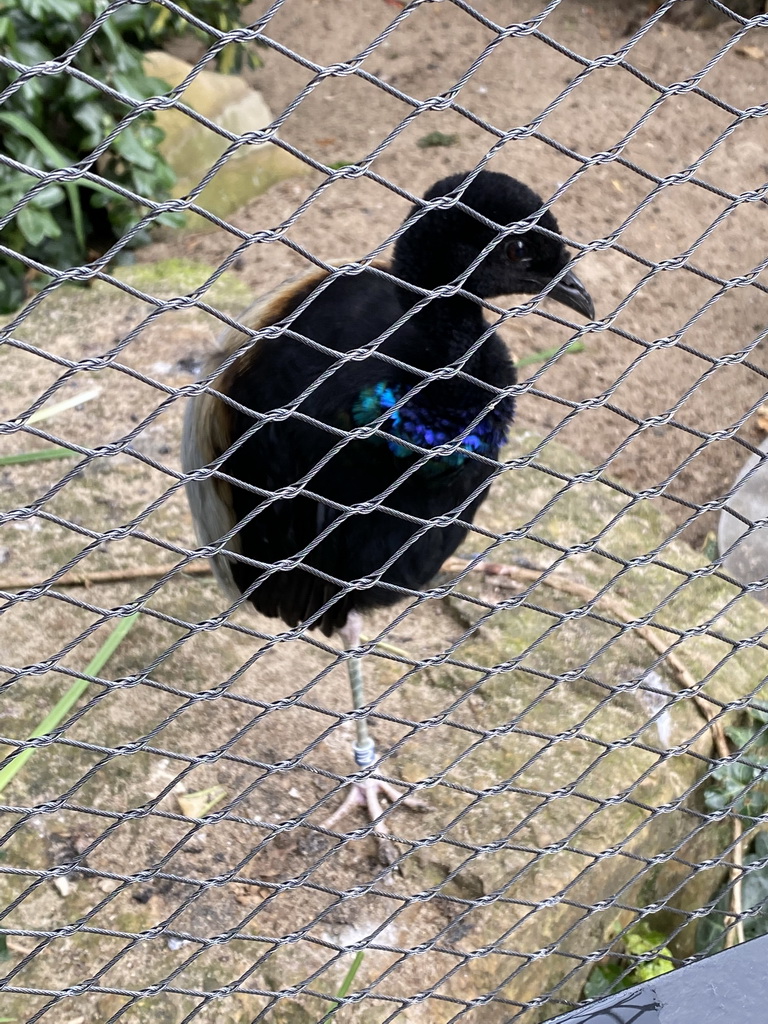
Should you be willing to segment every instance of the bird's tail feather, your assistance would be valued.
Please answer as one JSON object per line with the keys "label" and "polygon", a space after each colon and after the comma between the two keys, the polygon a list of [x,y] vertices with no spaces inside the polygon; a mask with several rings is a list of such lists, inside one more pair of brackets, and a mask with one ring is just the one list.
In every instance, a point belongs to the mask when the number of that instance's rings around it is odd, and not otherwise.
{"label": "bird's tail feather", "polygon": [[[199,543],[204,547],[216,543],[236,525],[233,509],[230,484],[211,475],[201,479],[187,481],[186,489]],[[189,401],[185,416],[182,441],[182,467],[186,474],[206,467],[227,447],[227,443],[217,451],[218,432],[216,427],[221,418],[221,410],[215,407],[220,404],[212,395],[200,394]],[[230,599],[236,599],[241,595],[234,579],[231,560],[223,553],[217,553],[210,558],[213,570],[219,584]],[[240,554],[239,535],[235,534],[226,545],[229,550]]]}
{"label": "bird's tail feather", "polygon": [[[232,435],[230,409],[226,403],[211,393],[203,392],[189,400],[185,416],[182,443],[182,465],[185,472],[190,473],[208,466],[229,449],[235,439]],[[214,545],[236,525],[231,485],[214,475],[186,482],[186,489],[198,539],[202,546]],[[310,273],[286,282],[272,291],[260,297],[237,318],[246,329],[256,330],[276,322],[291,312],[328,275],[326,270],[317,267]],[[230,367],[212,380],[211,390],[228,395],[232,379],[251,368],[260,355],[261,346],[258,342],[244,350]],[[212,377],[220,366],[247,341],[247,333],[229,326],[219,339],[217,347],[208,362],[205,376]],[[212,568],[221,587],[232,600],[239,598],[242,592],[236,581],[232,560],[223,552],[211,556]],[[227,545],[227,550],[237,555],[242,553],[240,534],[234,534]],[[389,269],[388,260],[376,259],[370,265],[382,269]],[[330,266],[341,266],[348,261],[330,261]]]}

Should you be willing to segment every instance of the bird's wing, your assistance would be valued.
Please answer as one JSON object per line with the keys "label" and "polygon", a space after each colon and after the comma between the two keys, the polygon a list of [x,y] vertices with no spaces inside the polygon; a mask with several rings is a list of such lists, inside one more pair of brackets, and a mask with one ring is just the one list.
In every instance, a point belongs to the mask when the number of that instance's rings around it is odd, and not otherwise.
{"label": "bird's wing", "polygon": [[[185,416],[182,440],[182,467],[186,474],[202,469],[223,457],[234,441],[232,408],[220,397],[228,395],[232,379],[247,372],[258,360],[263,348],[257,340],[221,372],[216,372],[248,339],[248,333],[230,326],[221,335],[216,349],[206,362],[203,377],[212,377],[209,387],[189,401]],[[199,543],[204,547],[216,543],[237,525],[230,484],[220,477],[208,475],[185,484]],[[319,269],[307,274],[291,279],[257,299],[238,319],[241,326],[253,331],[277,322],[290,314],[327,275],[327,270]],[[220,552],[211,559],[215,575],[223,590],[234,600],[241,595],[234,581],[230,559]],[[227,543],[225,551],[241,554],[239,534],[235,533]],[[390,263],[384,260],[374,260],[371,265],[389,271]],[[330,261],[330,266],[339,267],[350,261]]]}

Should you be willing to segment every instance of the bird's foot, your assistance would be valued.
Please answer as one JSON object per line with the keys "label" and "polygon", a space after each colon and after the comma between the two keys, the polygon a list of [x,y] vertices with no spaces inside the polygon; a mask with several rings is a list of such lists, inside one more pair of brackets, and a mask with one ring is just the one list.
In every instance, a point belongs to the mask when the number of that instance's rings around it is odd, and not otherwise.
{"label": "bird's foot", "polygon": [[405,796],[389,783],[372,778],[368,778],[361,782],[352,783],[341,806],[322,823],[324,827],[334,829],[337,823],[361,806],[365,808],[378,842],[380,862],[385,865],[392,864],[397,858],[397,851],[395,845],[386,835],[384,820],[385,811],[380,800],[381,795],[391,804],[398,800],[398,806],[404,806],[417,811],[425,811],[429,809],[429,804],[417,797]]}

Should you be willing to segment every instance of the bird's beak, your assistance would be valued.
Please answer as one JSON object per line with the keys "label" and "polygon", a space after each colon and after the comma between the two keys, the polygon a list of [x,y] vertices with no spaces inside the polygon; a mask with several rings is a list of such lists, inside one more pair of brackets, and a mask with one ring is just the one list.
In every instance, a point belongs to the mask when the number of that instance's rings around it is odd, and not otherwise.
{"label": "bird's beak", "polygon": [[573,272],[569,271],[549,293],[548,297],[580,313],[590,320],[594,319],[595,313],[593,301],[585,286]]}

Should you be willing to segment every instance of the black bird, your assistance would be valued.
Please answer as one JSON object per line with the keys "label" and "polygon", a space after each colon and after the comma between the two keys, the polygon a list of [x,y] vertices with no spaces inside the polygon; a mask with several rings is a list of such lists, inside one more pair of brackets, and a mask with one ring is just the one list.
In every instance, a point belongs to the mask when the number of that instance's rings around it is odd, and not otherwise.
{"label": "black bird", "polygon": [[[462,295],[436,297],[376,346],[374,342],[422,298],[371,270],[331,281],[293,322],[289,329],[314,344],[283,333],[260,339],[213,379],[211,389],[189,402],[184,431],[183,462],[185,472],[197,471],[226,454],[220,473],[187,482],[188,495],[200,542],[207,546],[232,533],[212,562],[219,581],[231,597],[245,595],[260,613],[330,634],[337,629],[347,650],[360,646],[361,614],[422,589],[459,545],[484,498],[515,409],[509,391],[517,376],[503,341],[492,332],[467,360],[467,352],[488,329],[478,303]],[[483,171],[461,192],[467,173],[458,173],[431,186],[424,200],[451,196],[502,228],[493,228],[454,206],[413,207],[390,264],[380,264],[398,279],[431,290],[458,281],[488,244],[497,241],[462,286],[477,298],[539,293],[569,264],[563,243],[532,228],[518,235],[504,229],[538,212],[543,202],[530,188],[505,174]],[[240,321],[253,330],[281,322],[312,294],[327,274],[323,270],[286,285],[249,308]],[[379,792],[392,801],[401,795],[389,785],[371,779],[355,788],[326,824],[333,825],[355,804],[365,803],[376,831],[382,832]],[[573,272],[568,270],[548,295],[589,318],[595,316],[591,297]],[[357,765],[367,767],[377,759],[365,718],[359,718],[354,754]],[[246,341],[241,331],[228,330],[208,368],[211,374]],[[365,706],[360,659],[348,660],[354,708]],[[458,365],[472,380],[450,374],[431,379],[427,375]],[[537,223],[558,234],[555,217],[547,210]],[[354,360],[341,357],[365,346]]]}

